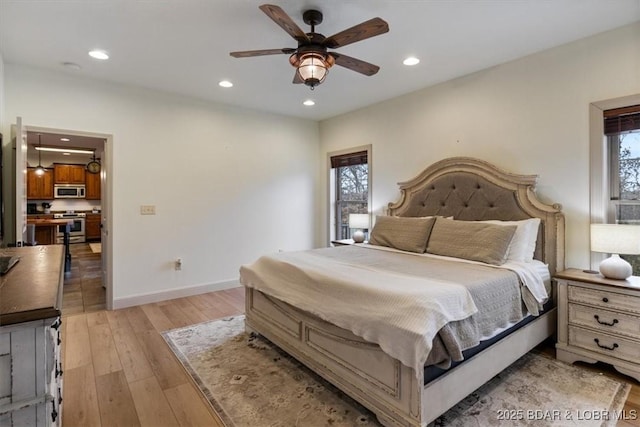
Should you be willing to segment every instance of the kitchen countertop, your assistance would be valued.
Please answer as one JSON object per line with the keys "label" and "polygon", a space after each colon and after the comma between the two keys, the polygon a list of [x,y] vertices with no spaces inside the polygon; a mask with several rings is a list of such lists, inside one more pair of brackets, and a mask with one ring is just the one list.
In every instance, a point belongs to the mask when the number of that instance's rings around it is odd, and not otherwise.
{"label": "kitchen countertop", "polygon": [[27,224],[33,224],[37,226],[40,225],[48,225],[52,226],[57,225],[64,225],[69,223],[73,221],[73,219],[71,218],[48,219],[44,218],[41,219],[27,218]]}
{"label": "kitchen countertop", "polygon": [[6,274],[0,277],[0,326],[49,318],[59,316],[61,312],[64,264],[64,247],[60,245],[50,245],[15,248],[3,248],[0,252],[1,256],[20,256],[20,261]]}

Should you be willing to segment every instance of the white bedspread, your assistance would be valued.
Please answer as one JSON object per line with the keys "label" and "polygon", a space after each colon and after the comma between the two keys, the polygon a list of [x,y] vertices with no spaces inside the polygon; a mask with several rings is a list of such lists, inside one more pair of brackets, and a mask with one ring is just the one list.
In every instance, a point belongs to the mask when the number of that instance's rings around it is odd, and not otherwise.
{"label": "white bedspread", "polygon": [[244,286],[254,288],[348,330],[368,341],[377,343],[385,352],[415,370],[416,374],[422,370],[436,334],[447,323],[464,319],[476,313],[477,309],[469,292],[464,286],[445,281],[403,274],[373,267],[357,265],[316,255],[309,251],[263,256],[251,265],[242,266],[240,270],[240,281]]}

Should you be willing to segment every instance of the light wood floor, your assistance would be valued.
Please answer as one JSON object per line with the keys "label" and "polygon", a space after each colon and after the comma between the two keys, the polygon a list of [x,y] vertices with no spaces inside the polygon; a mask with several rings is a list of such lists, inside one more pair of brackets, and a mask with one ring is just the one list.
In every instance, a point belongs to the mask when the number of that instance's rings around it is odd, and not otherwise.
{"label": "light wood floor", "polygon": [[63,426],[223,426],[166,344],[159,332],[244,312],[244,293],[242,287],[234,289],[111,311],[104,310],[78,314],[65,315],[63,309],[63,347],[64,381]]}
{"label": "light wood floor", "polygon": [[[78,262],[68,279],[79,279],[70,283],[77,303],[63,306],[63,346],[64,382],[63,427],[94,426],[98,427],[125,426],[223,426],[175,357],[160,334],[162,331],[244,312],[244,292],[242,288],[233,289],[112,311],[97,308],[96,304],[79,305],[77,291],[73,286],[82,283],[83,265],[90,276],[95,274],[91,262]],[[634,384],[624,408],[628,415],[635,411],[636,420],[620,421],[618,427],[640,427],[640,384],[604,365],[585,366]],[[554,352],[552,343],[543,343],[539,349],[550,354]]]}
{"label": "light wood floor", "polygon": [[106,308],[106,290],[102,287],[101,270],[101,254],[92,252],[88,243],[77,243],[70,245],[70,252],[72,256],[71,267],[71,271],[65,274],[63,298],[63,312],[68,315],[69,314],[81,313],[102,310]]}

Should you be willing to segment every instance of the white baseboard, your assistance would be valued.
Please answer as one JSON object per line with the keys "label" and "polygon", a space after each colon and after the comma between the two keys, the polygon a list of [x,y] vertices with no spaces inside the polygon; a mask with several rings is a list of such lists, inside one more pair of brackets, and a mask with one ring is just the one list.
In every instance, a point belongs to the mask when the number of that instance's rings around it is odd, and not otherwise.
{"label": "white baseboard", "polygon": [[238,279],[209,284],[173,289],[151,293],[137,295],[120,298],[114,298],[113,305],[113,310],[118,309],[145,304],[163,301],[206,293],[216,291],[238,287],[240,286]]}

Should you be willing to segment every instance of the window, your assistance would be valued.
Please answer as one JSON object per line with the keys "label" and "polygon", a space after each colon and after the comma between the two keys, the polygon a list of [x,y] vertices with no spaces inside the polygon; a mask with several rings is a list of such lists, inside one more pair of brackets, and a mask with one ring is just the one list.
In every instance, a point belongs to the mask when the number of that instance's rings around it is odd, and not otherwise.
{"label": "window", "polygon": [[369,188],[369,149],[342,154],[330,155],[331,175],[330,180],[333,184],[331,189],[332,201],[332,217],[334,226],[331,234],[336,239],[345,239],[350,238],[354,230],[349,228],[349,214],[367,214],[369,210],[370,193]]}
{"label": "window", "polygon": [[[609,161],[608,168],[609,192],[606,223],[632,224],[640,224],[640,105],[604,111],[604,132],[606,137]],[[633,265],[633,275],[640,275],[640,256],[620,255]]]}

